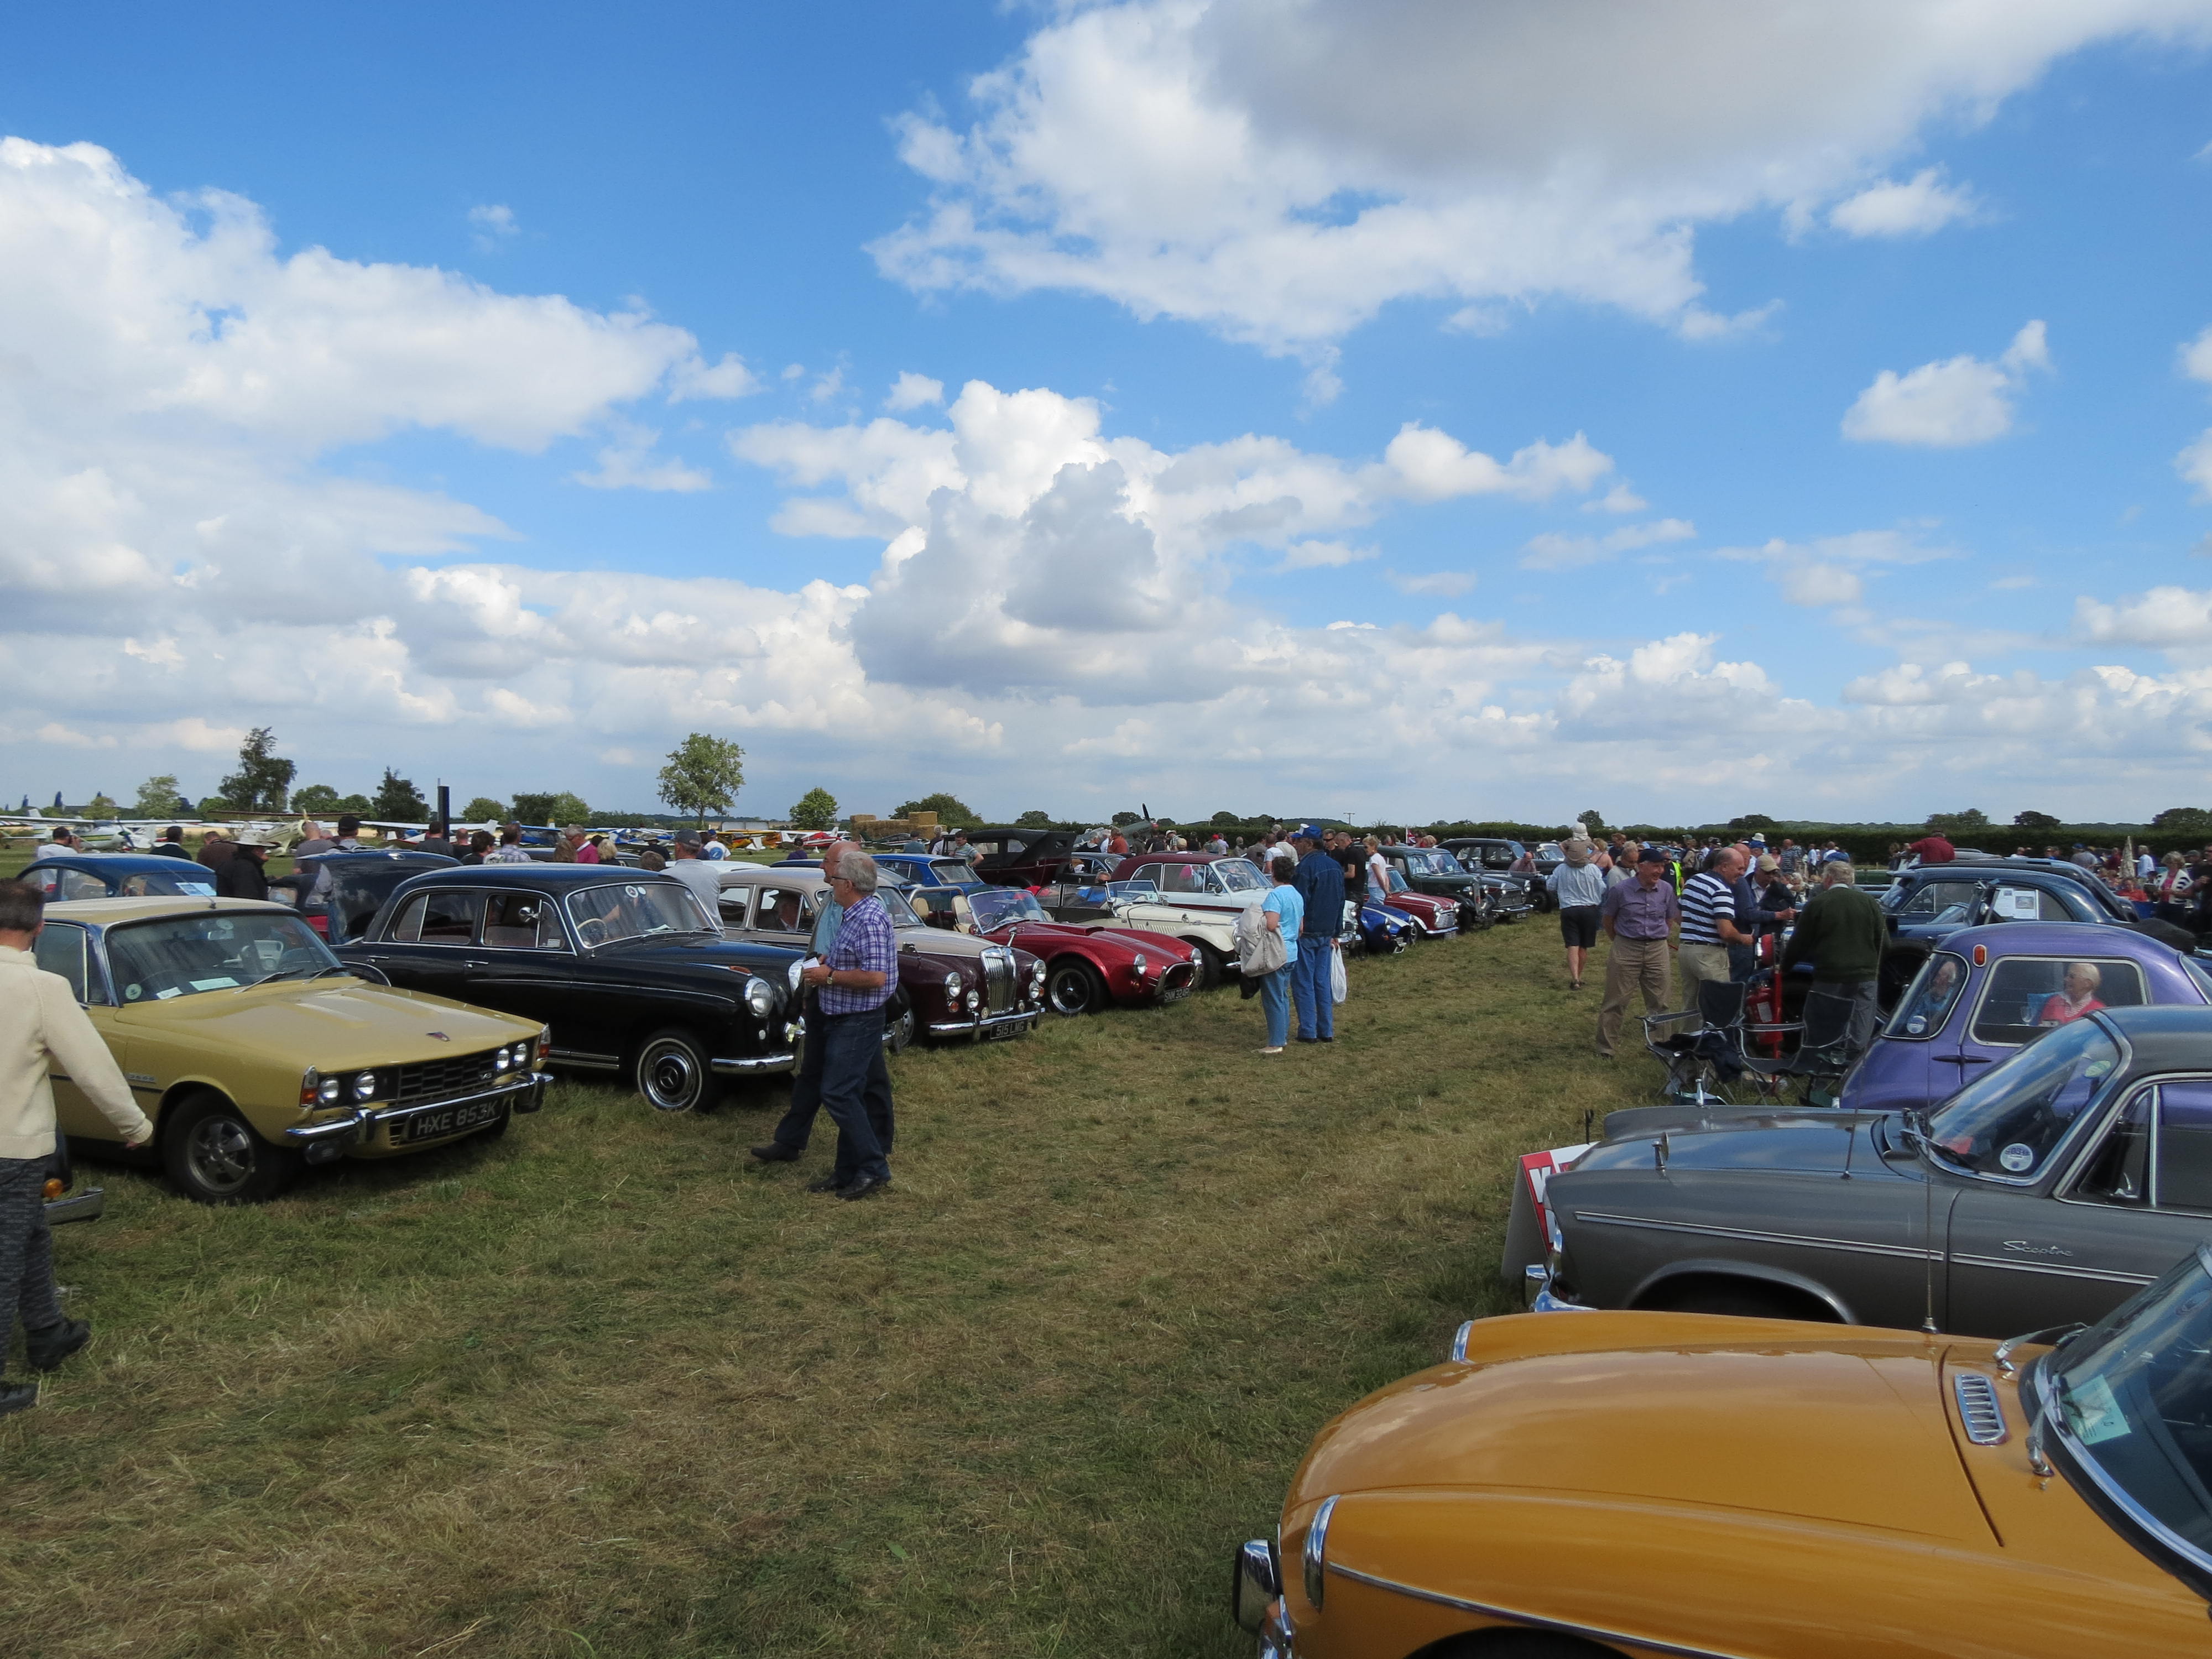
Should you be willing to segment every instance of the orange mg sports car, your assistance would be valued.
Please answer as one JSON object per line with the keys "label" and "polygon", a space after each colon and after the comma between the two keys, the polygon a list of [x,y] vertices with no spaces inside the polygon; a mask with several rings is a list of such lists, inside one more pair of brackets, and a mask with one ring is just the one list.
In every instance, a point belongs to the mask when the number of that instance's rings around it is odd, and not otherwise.
{"label": "orange mg sports car", "polygon": [[2097,1659],[2212,1653],[2212,1248],[2203,1248],[2094,1327],[1990,1341],[1771,1320],[1638,1312],[1497,1317],[1462,1330],[1455,1358],[1368,1397],[1322,1429],[1296,1474],[1274,1537],[1244,1543],[1235,1557],[1232,1607],[1267,1659]]}

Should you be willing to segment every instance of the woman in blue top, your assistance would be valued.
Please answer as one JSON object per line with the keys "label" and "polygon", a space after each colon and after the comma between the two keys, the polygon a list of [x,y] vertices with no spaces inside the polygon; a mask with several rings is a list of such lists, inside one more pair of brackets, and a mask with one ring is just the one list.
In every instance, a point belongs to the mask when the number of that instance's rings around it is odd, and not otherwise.
{"label": "woman in blue top", "polygon": [[1276,884],[1261,902],[1267,927],[1282,936],[1286,955],[1284,966],[1262,978],[1261,989],[1267,1024],[1267,1046],[1261,1051],[1266,1054],[1280,1054],[1289,1037],[1291,975],[1298,955],[1298,938],[1303,921],[1304,897],[1292,884],[1296,866],[1291,860],[1285,860],[1271,863],[1270,872]]}

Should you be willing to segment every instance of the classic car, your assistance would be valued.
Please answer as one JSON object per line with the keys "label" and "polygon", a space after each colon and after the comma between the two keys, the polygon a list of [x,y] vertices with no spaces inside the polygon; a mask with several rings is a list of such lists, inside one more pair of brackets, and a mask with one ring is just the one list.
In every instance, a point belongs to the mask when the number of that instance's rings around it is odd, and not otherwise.
{"label": "classic car", "polygon": [[1164,1006],[1190,994],[1197,970],[1190,947],[1168,936],[1121,928],[1056,922],[1025,890],[996,887],[971,889],[937,886],[904,889],[904,895],[931,927],[975,935],[1003,945],[1016,945],[1043,959],[1046,970],[1045,1002],[1054,1013],[1069,1016],[1100,1012],[1109,1004]]}
{"label": "classic car", "polygon": [[67,854],[40,860],[25,867],[21,878],[41,891],[50,902],[117,896],[213,896],[216,891],[215,872],[196,862],[161,855],[118,854]]}
{"label": "classic car", "polygon": [[[996,1040],[1024,1035],[1036,1025],[1042,1013],[1045,979],[1044,963],[1028,951],[929,927],[911,908],[900,888],[880,886],[878,896],[894,927],[898,945],[899,991],[886,1009],[886,1026],[893,1052],[902,1050],[918,1035],[941,1039]],[[830,885],[816,871],[738,866],[717,871],[724,937],[805,951]]]}
{"label": "classic car", "polygon": [[2106,1010],[2054,1028],[1983,1072],[1931,1113],[1642,1108],[1610,1116],[1602,1139],[1547,1176],[1534,1228],[1510,1224],[1507,1270],[1549,1305],[1767,1314],[1991,1334],[2101,1316],[2212,1232],[2212,1009],[2145,1006]]}
{"label": "classic car", "polygon": [[2199,962],[2160,941],[2126,929],[2036,922],[1986,926],[1959,931],[1929,957],[1871,1048],[1847,1078],[1838,1104],[1853,1109],[1919,1109],[1944,1099],[1984,1067],[2005,1058],[2058,1019],[2051,999],[2063,996],[2069,972],[2085,981],[2084,968],[2095,971],[2094,999],[2104,1006],[2150,1004],[2202,1006],[2212,1002],[2212,976]]}
{"label": "classic car", "polygon": [[1274,1535],[1243,1544],[1232,1559],[1231,1609],[1268,1659],[1628,1659],[1668,1654],[1687,1659],[2081,1659],[2088,1655],[2194,1655],[2210,1646],[2212,1362],[2212,1261],[2194,1251],[2101,1324],[2043,1348],[2032,1330],[1997,1341],[1689,1315],[1602,1313],[1567,1320],[1509,1315],[1463,1328],[1450,1359],[1371,1395],[1321,1429],[1290,1483]]}
{"label": "classic car", "polygon": [[[1505,917],[1493,914],[1492,895],[1502,900],[1510,898],[1519,911],[1526,911],[1525,896],[1516,884],[1500,883],[1495,890],[1488,888],[1480,871],[1465,866],[1453,853],[1442,848],[1430,848],[1390,843],[1379,850],[1396,878],[1402,878],[1403,890],[1444,900],[1456,908],[1455,925],[1467,931],[1479,931]],[[1393,878],[1393,891],[1401,890],[1399,880]]]}
{"label": "classic car", "polygon": [[791,951],[728,941],[683,884],[666,875],[580,865],[506,864],[435,870],[410,878],[395,889],[362,938],[337,948],[342,960],[374,966],[392,983],[540,1021],[550,1029],[550,1063],[579,1072],[622,1073],[656,1110],[686,1111],[712,1104],[722,1080],[787,1073],[796,1064],[798,959]]}
{"label": "classic car", "polygon": [[1344,943],[1348,950],[1356,942],[1359,953],[1371,955],[1403,953],[1415,936],[1419,927],[1410,917],[1370,899],[1360,905],[1357,923]]}
{"label": "classic car", "polygon": [[1934,949],[1964,927],[2025,921],[2078,922],[2137,927],[2136,912],[2083,870],[2045,860],[1983,859],[1903,869],[1878,896],[1892,936],[1881,969],[1882,1006],[1890,1007]]}
{"label": "classic car", "polygon": [[972,889],[987,885],[963,860],[948,856],[886,853],[873,855],[880,871],[890,872],[898,877],[902,884],[922,887],[951,886]]}
{"label": "classic car", "polygon": [[454,867],[459,860],[446,855],[412,849],[346,851],[310,855],[297,861],[291,873],[270,879],[270,897],[294,906],[318,933],[334,945],[357,940],[395,887],[410,877],[430,870]]}
{"label": "classic car", "polygon": [[[543,1096],[543,1024],[398,989],[356,975],[295,915],[276,903],[210,898],[94,899],[49,905],[33,949],[40,966],[66,978],[116,1059],[156,1133],[145,1157],[158,1158],[176,1188],[194,1200],[219,1204],[263,1200],[284,1189],[304,1164],[386,1157],[504,1130],[512,1112],[537,1110]],[[58,1127],[75,1141],[119,1150],[112,1127],[67,1079],[53,1079]]]}
{"label": "classic car", "polygon": [[1115,929],[1176,938],[1190,948],[1197,970],[1196,988],[1211,989],[1239,968],[1234,915],[1212,907],[1186,905],[1160,894],[1148,881],[1109,881],[1097,889],[1041,888],[1034,896],[1052,920],[1102,929]]}
{"label": "classic car", "polygon": [[1034,888],[1060,880],[1075,850],[1078,833],[1017,826],[988,826],[968,830],[969,844],[981,854],[974,872],[985,883]]}
{"label": "classic car", "polygon": [[1389,890],[1380,897],[1382,905],[1406,916],[1414,924],[1413,936],[1416,939],[1457,934],[1460,930],[1461,906],[1454,900],[1413,890],[1402,871],[1393,866],[1389,872]]}
{"label": "classic car", "polygon": [[1549,872],[1530,860],[1522,842],[1495,837],[1461,837],[1441,843],[1443,850],[1452,853],[1463,869],[1481,875],[1494,920],[1508,923],[1518,922],[1533,909],[1549,908],[1549,894],[1541,878]]}

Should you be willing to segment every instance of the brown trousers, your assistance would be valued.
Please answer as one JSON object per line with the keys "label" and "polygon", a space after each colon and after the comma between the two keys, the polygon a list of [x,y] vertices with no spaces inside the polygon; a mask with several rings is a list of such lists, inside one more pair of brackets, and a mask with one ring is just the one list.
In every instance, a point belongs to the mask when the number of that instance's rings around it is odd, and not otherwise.
{"label": "brown trousers", "polygon": [[1612,1057],[1632,995],[1640,988],[1646,1014],[1668,1012],[1671,953],[1668,939],[1638,939],[1620,937],[1612,939],[1607,962],[1604,998],[1599,1012],[1596,1048],[1601,1056]]}

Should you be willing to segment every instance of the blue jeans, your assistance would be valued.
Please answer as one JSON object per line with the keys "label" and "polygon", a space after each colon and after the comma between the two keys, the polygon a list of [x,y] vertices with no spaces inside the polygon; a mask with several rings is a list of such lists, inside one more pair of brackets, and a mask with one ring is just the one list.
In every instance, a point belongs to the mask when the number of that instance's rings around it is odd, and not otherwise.
{"label": "blue jeans", "polygon": [[1291,966],[1292,988],[1302,1040],[1334,1038],[1333,958],[1332,941],[1327,937],[1300,937],[1297,958]]}
{"label": "blue jeans", "polygon": [[822,1021],[823,1064],[820,1104],[837,1125],[839,1135],[832,1175],[842,1185],[865,1175],[888,1181],[890,1175],[887,1152],[892,1132],[892,1100],[887,1065],[883,1052],[884,1016],[878,1008],[858,1013],[825,1016]]}
{"label": "blue jeans", "polygon": [[1290,985],[1294,966],[1287,963],[1284,968],[1261,976],[1260,985],[1267,1030],[1267,1047],[1281,1048],[1288,1040],[1290,1012]]}

